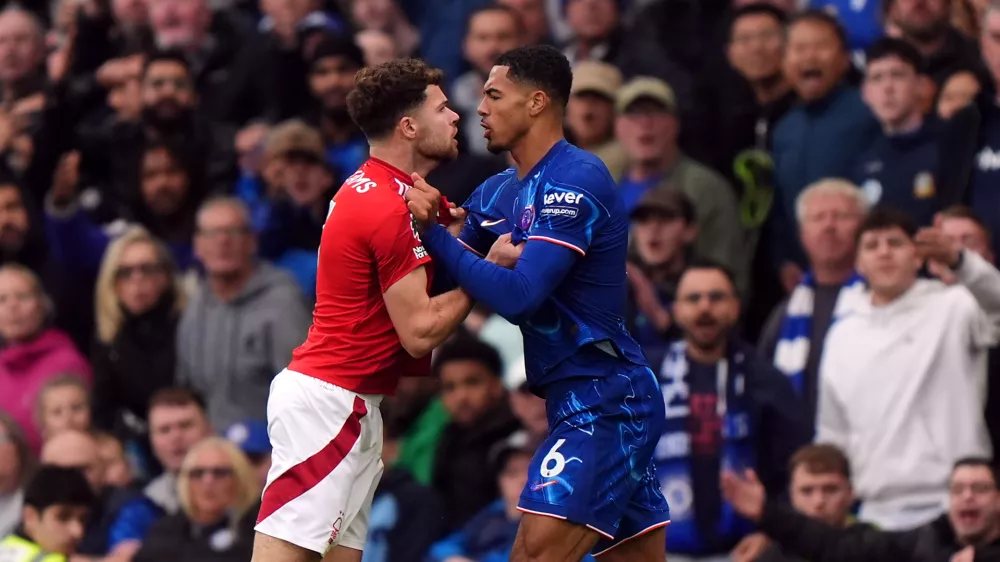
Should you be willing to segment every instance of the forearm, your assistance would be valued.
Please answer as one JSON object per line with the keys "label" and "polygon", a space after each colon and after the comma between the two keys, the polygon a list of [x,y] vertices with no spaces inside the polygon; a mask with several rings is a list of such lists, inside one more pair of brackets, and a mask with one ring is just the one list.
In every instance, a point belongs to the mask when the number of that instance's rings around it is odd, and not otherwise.
{"label": "forearm", "polygon": [[428,353],[445,341],[464,320],[471,310],[473,305],[473,301],[466,292],[460,289],[455,289],[429,299],[428,306],[417,322],[416,339],[421,349]]}
{"label": "forearm", "polygon": [[526,249],[514,270],[501,267],[476,256],[452,237],[440,226],[428,230],[424,238],[424,242],[436,261],[474,300],[480,302],[503,317],[516,324],[535,311],[555,287],[572,264],[571,251],[557,246],[544,243],[544,248],[535,245],[536,251],[545,255],[534,255]]}
{"label": "forearm", "polygon": [[991,317],[995,318],[1000,315],[1000,271],[976,253],[969,250],[963,250],[960,265],[955,272],[957,278],[970,292],[984,312]]}

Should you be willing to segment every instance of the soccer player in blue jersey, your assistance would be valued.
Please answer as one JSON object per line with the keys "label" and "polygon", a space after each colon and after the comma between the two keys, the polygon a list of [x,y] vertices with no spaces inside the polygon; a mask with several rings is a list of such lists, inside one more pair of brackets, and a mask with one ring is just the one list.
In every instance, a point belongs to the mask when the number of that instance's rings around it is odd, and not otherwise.
{"label": "soccer player in blue jersey", "polygon": [[[559,51],[546,45],[518,48],[501,56],[489,75],[479,112],[491,152],[510,151],[517,166],[486,180],[464,205],[469,216],[458,240],[434,222],[441,195],[418,176],[406,198],[438,271],[444,271],[475,299],[521,327],[523,336],[529,388],[546,399],[550,434],[532,462],[519,505],[524,514],[510,560],[515,562],[581,560],[589,551],[609,561],[664,561],[668,508],[655,477],[653,454],[666,416],[660,388],[639,347],[626,330],[623,319],[626,291],[627,215],[610,174],[599,159],[563,140],[563,116],[572,81],[571,65]],[[512,270],[481,259],[493,249],[517,260]]]}

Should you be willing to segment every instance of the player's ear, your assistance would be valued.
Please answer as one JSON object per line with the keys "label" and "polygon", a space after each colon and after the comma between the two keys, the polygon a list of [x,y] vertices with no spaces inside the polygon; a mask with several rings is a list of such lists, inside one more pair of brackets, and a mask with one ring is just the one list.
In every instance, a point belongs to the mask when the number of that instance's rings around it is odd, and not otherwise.
{"label": "player's ear", "polygon": [[417,125],[415,120],[412,116],[406,115],[401,118],[398,124],[398,127],[403,137],[409,140],[414,140],[417,136]]}
{"label": "player's ear", "polygon": [[540,90],[536,90],[531,93],[528,102],[529,115],[532,117],[536,117],[546,109],[550,101],[544,91]]}

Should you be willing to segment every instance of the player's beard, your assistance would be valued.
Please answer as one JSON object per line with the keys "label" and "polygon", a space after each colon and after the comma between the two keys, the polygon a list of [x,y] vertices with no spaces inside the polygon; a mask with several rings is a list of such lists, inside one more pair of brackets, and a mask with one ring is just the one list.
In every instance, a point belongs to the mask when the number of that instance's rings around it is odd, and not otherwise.
{"label": "player's beard", "polygon": [[424,139],[418,144],[417,149],[418,154],[424,158],[431,161],[441,163],[453,160],[458,157],[458,151],[452,137],[438,139]]}

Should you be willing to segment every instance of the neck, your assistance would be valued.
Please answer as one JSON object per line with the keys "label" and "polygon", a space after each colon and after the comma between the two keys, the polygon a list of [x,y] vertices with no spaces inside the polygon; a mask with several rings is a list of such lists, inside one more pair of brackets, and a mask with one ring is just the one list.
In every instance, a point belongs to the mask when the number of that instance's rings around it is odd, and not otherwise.
{"label": "neck", "polygon": [[382,144],[371,144],[369,153],[371,157],[381,160],[407,174],[417,173],[424,177],[437,167],[438,162],[427,159],[418,154],[411,146],[390,142]]}
{"label": "neck", "polygon": [[911,287],[914,282],[911,282],[904,287],[897,287],[878,289],[872,289],[872,304],[877,307],[885,306],[895,301]]}
{"label": "neck", "polygon": [[726,340],[723,341],[710,347],[704,347],[688,344],[687,351],[688,356],[696,362],[708,365],[716,363],[724,357],[726,349]]}
{"label": "neck", "polygon": [[666,153],[661,158],[650,160],[636,162],[628,173],[631,180],[638,181],[645,181],[651,178],[662,174],[672,167],[676,160],[678,155],[678,151],[676,146],[671,146]]}
{"label": "neck", "polygon": [[895,123],[887,123],[883,124],[883,131],[887,136],[903,134],[917,130],[923,124],[923,117],[919,111],[915,111],[910,114],[903,117]]}
{"label": "neck", "polygon": [[974,540],[969,538],[963,538],[959,537],[958,541],[962,546],[983,547],[987,546],[1000,539],[1000,526],[994,524],[994,527],[981,537],[976,537]]}
{"label": "neck", "polygon": [[204,512],[197,510],[192,510],[191,521],[197,525],[206,526],[216,525],[225,519],[226,515],[225,512],[220,513],[218,512]]}
{"label": "neck", "polygon": [[790,86],[781,73],[751,83],[755,98],[758,104],[764,105],[777,100],[786,95],[790,88]]}
{"label": "neck", "polygon": [[945,32],[940,34],[936,37],[919,41],[917,40],[908,41],[924,56],[929,56],[938,52],[945,44],[949,35]]}
{"label": "neck", "polygon": [[817,284],[829,286],[843,284],[850,278],[853,272],[853,261],[849,262],[839,263],[813,264],[813,274]]}
{"label": "neck", "polygon": [[659,285],[667,282],[675,278],[683,269],[685,265],[685,261],[683,258],[683,248],[678,254],[669,260],[663,263],[648,269],[648,276],[654,285]]}
{"label": "neck", "polygon": [[510,152],[517,168],[518,177],[522,178],[537,165],[540,160],[559,142],[564,139],[562,125],[557,122],[544,125],[540,124],[539,128],[528,133],[519,144],[513,147]]}
{"label": "neck", "polygon": [[235,297],[243,288],[253,273],[253,267],[226,275],[208,275],[208,284],[213,294],[221,301],[228,301]]}

